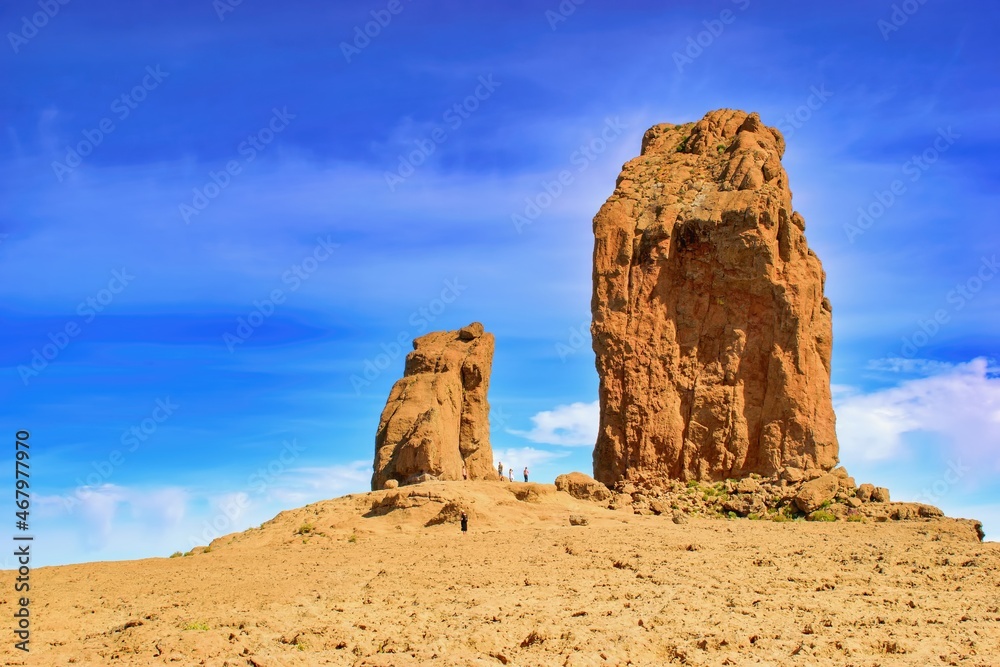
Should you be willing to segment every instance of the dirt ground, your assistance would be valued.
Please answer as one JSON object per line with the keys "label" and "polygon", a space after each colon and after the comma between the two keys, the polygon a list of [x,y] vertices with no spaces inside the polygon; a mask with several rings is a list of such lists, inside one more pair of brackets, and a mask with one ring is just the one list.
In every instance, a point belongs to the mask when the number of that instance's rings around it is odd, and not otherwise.
{"label": "dirt ground", "polygon": [[[571,498],[548,485],[452,482],[350,496],[286,512],[257,529],[225,537],[189,556],[44,568],[33,572],[31,598],[33,630],[30,655],[16,650],[7,628],[0,658],[6,665],[184,665],[277,667],[307,665],[405,666],[524,665],[739,665],[866,666],[1000,665],[1000,544],[979,543],[970,524],[939,519],[884,523],[808,523],[694,518],[678,526],[669,517],[628,515]],[[14,572],[0,572],[0,614],[12,629]],[[470,533],[462,536],[455,521],[462,509],[470,514]],[[570,514],[586,517],[588,526],[570,526]]]}

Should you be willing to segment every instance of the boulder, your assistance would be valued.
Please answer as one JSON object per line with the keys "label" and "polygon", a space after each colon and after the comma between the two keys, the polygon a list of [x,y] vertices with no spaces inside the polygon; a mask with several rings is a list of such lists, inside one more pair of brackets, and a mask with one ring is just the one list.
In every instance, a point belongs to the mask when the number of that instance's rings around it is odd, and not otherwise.
{"label": "boulder", "polygon": [[833,500],[839,488],[839,478],[831,474],[825,474],[815,479],[804,483],[794,497],[795,504],[802,512],[808,514],[818,509],[824,504]]}
{"label": "boulder", "polygon": [[890,497],[889,490],[884,487],[875,487],[871,495],[871,499],[873,502],[886,503],[890,502]]}
{"label": "boulder", "polygon": [[570,515],[569,520],[570,524],[574,526],[585,526],[589,524],[589,520],[585,516],[581,515]]}
{"label": "boulder", "polygon": [[661,515],[670,513],[670,509],[668,505],[662,501],[653,499],[655,500],[650,501],[649,506],[653,513],[657,515]]}
{"label": "boulder", "polygon": [[719,480],[757,473],[768,477],[784,467],[823,472],[837,465],[838,451],[830,389],[833,310],[823,294],[825,275],[819,259],[806,243],[804,218],[792,209],[788,177],[780,162],[785,143],[780,131],[763,125],[757,114],[725,109],[709,113],[697,123],[656,125],[642,139],[641,155],[624,165],[615,190],[594,218],[592,337],[599,379],[600,423],[594,455],[594,478],[611,486],[620,479],[657,478]]}
{"label": "boulder", "polygon": [[373,490],[381,489],[390,478],[402,484],[433,479],[461,480],[463,464],[470,479],[496,479],[489,437],[489,406],[487,398],[495,340],[478,322],[457,331],[443,331],[430,333],[413,340],[413,351],[407,355],[403,377],[393,386],[380,419],[375,446],[374,472],[371,484]]}
{"label": "boulder", "polygon": [[399,486],[399,482],[395,479],[388,479],[383,483],[383,488],[388,490],[397,488]]}
{"label": "boulder", "polygon": [[788,467],[782,470],[780,476],[781,479],[786,481],[791,484],[797,484],[802,482],[805,478],[804,472],[801,469]]}
{"label": "boulder", "polygon": [[868,502],[870,501],[875,490],[874,485],[866,483],[860,485],[857,490],[856,496],[863,502]]}
{"label": "boulder", "polygon": [[613,494],[606,486],[589,476],[579,472],[574,472],[560,475],[554,480],[557,490],[566,492],[575,498],[603,503],[611,498]]}

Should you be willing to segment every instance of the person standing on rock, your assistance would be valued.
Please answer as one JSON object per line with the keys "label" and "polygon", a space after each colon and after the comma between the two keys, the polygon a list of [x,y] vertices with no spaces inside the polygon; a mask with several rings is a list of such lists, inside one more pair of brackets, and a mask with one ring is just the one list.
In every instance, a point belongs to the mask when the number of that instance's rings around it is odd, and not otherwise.
{"label": "person standing on rock", "polygon": [[468,518],[465,512],[461,513],[461,529],[463,536],[467,533],[468,527]]}
{"label": "person standing on rock", "polygon": [[498,462],[498,475],[501,481],[504,481],[503,465],[501,460],[501,462]]}
{"label": "person standing on rock", "polygon": [[523,471],[524,481],[526,483],[528,482],[529,478],[529,470],[527,466],[526,466]]}
{"label": "person standing on rock", "polygon": [[509,482],[513,482],[513,469],[509,467],[508,472],[508,480]]}

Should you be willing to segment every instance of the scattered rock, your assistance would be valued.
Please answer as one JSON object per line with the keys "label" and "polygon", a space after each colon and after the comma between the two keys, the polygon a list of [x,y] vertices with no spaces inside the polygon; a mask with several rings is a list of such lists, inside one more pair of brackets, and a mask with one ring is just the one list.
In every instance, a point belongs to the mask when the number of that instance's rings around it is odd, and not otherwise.
{"label": "scattered rock", "polygon": [[804,473],[800,468],[784,468],[781,473],[781,479],[782,479],[792,484],[797,484],[802,482],[805,478]]}
{"label": "scattered rock", "polygon": [[659,515],[666,514],[670,512],[670,508],[663,502],[659,500],[653,500],[649,502],[649,507],[655,515]]}
{"label": "scattered rock", "polygon": [[573,472],[566,474],[560,475],[554,480],[557,490],[566,492],[576,498],[583,500],[589,500],[603,503],[612,497],[612,492],[603,484],[589,476],[579,472]]}
{"label": "scattered rock", "polygon": [[584,526],[589,525],[589,519],[582,515],[570,515],[569,519],[570,525],[577,526]]}
{"label": "scattered rock", "polygon": [[803,512],[808,514],[818,509],[825,503],[832,501],[839,487],[839,478],[831,474],[825,474],[802,485],[794,498],[795,505]]}
{"label": "scattered rock", "polygon": [[399,486],[399,482],[395,479],[389,479],[384,482],[383,487],[385,489],[394,489]]}

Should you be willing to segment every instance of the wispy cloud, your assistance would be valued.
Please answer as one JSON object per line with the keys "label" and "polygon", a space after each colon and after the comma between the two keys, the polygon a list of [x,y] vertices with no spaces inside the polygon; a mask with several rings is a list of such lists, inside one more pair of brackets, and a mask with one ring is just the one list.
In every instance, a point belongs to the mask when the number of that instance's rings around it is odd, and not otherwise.
{"label": "wispy cloud", "polygon": [[530,431],[508,429],[509,433],[520,436],[537,443],[567,446],[593,446],[596,441],[599,424],[599,401],[588,403],[578,402],[567,405],[561,405],[551,410],[541,411],[530,418],[534,425]]}
{"label": "wispy cloud", "polygon": [[918,433],[933,434],[949,449],[949,453],[994,471],[1000,469],[1000,380],[984,357],[967,363],[951,364],[939,362],[884,360],[873,365],[880,369],[919,374],[923,377],[907,379],[892,387],[865,393],[841,394],[835,404],[838,421],[838,433],[843,456],[868,460],[888,460],[906,452],[908,446],[905,435]]}

